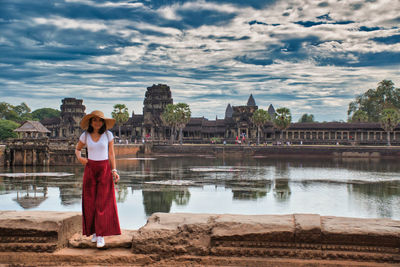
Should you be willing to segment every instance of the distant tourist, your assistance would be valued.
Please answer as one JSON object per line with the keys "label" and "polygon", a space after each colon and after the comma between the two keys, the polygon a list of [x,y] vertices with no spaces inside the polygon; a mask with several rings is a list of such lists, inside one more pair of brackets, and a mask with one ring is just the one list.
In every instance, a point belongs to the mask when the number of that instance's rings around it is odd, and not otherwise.
{"label": "distant tourist", "polygon": [[[94,111],[83,118],[79,126],[86,131],[80,137],[75,152],[77,158],[85,167],[83,178],[82,191],[82,234],[88,236],[92,235],[92,242],[97,243],[97,247],[101,248],[105,246],[104,236],[117,235],[121,234],[118,216],[113,177],[116,184],[120,178],[116,166],[116,159],[115,161],[113,134],[107,129],[111,129],[115,123],[115,119],[106,118],[102,111]],[[87,159],[81,156],[81,149],[86,145],[87,149]]]}

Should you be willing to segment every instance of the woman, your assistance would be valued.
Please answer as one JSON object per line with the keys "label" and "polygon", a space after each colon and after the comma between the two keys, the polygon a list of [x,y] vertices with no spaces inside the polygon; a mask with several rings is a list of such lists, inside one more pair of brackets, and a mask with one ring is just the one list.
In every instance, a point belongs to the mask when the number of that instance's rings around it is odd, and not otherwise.
{"label": "woman", "polygon": [[[97,110],[83,117],[80,125],[85,131],[80,137],[75,152],[77,159],[85,166],[82,189],[82,219],[83,235],[88,236],[93,235],[91,242],[97,243],[97,247],[101,248],[105,246],[104,236],[117,235],[121,234],[119,223],[114,187],[113,178],[118,182],[120,177],[116,168],[114,149],[113,135],[108,129],[112,128],[115,123],[115,119],[106,118],[102,112]],[[81,156],[81,150],[86,144],[88,155],[87,159]]]}

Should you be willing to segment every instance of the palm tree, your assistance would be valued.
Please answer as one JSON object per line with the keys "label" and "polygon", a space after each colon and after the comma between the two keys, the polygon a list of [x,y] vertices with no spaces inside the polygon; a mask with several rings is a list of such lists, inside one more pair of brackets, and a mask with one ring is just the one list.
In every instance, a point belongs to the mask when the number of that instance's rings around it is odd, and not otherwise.
{"label": "palm tree", "polygon": [[175,137],[177,122],[177,117],[176,106],[172,104],[168,104],[165,109],[163,113],[161,114],[161,118],[164,124],[170,127],[171,127],[170,142],[170,144],[173,144]]}
{"label": "palm tree", "polygon": [[125,104],[115,104],[113,107],[114,109],[112,113],[112,119],[113,117],[116,121],[116,123],[119,127],[119,137],[121,137],[121,125],[129,120],[129,116],[128,109]]}
{"label": "palm tree", "polygon": [[390,132],[392,132],[396,127],[400,121],[400,115],[398,111],[392,108],[388,108],[390,109],[384,109],[380,118],[380,122],[382,127],[387,133],[387,145],[389,146],[391,145],[390,140]]}
{"label": "palm tree", "polygon": [[260,142],[260,138],[261,128],[267,122],[271,120],[270,116],[268,112],[262,109],[257,109],[253,114],[252,118],[251,118],[253,123],[257,126],[257,146]]}
{"label": "palm tree", "polygon": [[273,119],[274,126],[278,128],[281,131],[280,136],[281,134],[280,139],[283,139],[283,130],[287,129],[290,125],[291,121],[291,113],[289,109],[284,107],[276,110],[276,115],[274,121]]}
{"label": "palm tree", "polygon": [[188,104],[184,103],[179,103],[175,105],[176,109],[177,117],[177,126],[179,129],[179,141],[182,146],[183,132],[182,134],[183,129],[189,121],[191,116],[191,112]]}

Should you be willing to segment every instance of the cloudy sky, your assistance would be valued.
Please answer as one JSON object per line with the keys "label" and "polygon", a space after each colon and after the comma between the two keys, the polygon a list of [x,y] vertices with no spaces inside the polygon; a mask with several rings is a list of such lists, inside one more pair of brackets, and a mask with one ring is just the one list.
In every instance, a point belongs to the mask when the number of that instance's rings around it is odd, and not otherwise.
{"label": "cloudy sky", "polygon": [[71,97],[83,99],[88,112],[101,108],[109,116],[115,103],[122,103],[137,114],[142,114],[144,95],[147,87],[160,83],[170,85],[174,103],[184,102],[190,105],[192,116],[204,116],[210,119],[223,118],[227,105],[245,105],[251,92],[259,108],[267,109],[270,103],[276,108],[289,107],[296,122],[303,113],[314,114],[317,121],[346,120],[348,104],[356,95],[376,86],[383,79],[391,80],[400,88],[400,1],[388,0],[197,0],[136,0],[0,0],[0,88],[1,100],[13,104],[25,102],[33,109],[45,107],[59,108],[62,98]]}

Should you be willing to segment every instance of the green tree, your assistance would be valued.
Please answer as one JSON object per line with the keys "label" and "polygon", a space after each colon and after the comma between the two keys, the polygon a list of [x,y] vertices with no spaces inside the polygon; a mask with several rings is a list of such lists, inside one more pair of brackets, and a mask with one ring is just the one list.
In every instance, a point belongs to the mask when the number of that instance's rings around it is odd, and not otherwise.
{"label": "green tree", "polygon": [[31,114],[30,113],[30,108],[25,104],[27,103],[21,103],[20,105],[14,106],[10,104],[5,102],[1,102],[0,105],[0,119],[4,119],[13,121],[17,122],[21,122],[27,120],[31,120],[32,118]]}
{"label": "green tree", "polygon": [[306,113],[302,115],[302,117],[297,121],[300,123],[309,123],[314,122],[314,115],[312,114],[308,114]]}
{"label": "green tree", "polygon": [[17,133],[13,132],[13,130],[14,130],[20,126],[19,124],[13,121],[7,120],[2,120],[4,119],[0,120],[0,140],[4,140],[8,138],[16,138],[18,137]]}
{"label": "green tree", "polygon": [[56,117],[56,118],[60,117],[61,113],[59,110],[51,108],[41,108],[35,110],[31,113],[34,120],[38,120],[40,121],[47,118],[51,118]]}
{"label": "green tree", "polygon": [[165,125],[170,127],[171,128],[170,139],[170,144],[174,144],[172,143],[174,142],[177,129],[177,121],[178,121],[177,117],[176,106],[172,104],[168,104],[165,109],[161,115],[161,118],[163,122]]}
{"label": "green tree", "polygon": [[368,116],[366,112],[362,110],[358,110],[354,112],[352,117],[349,120],[349,122],[354,122],[352,123],[361,122],[368,122]]}
{"label": "green tree", "polygon": [[282,133],[283,135],[283,130],[287,129],[290,125],[291,121],[291,113],[289,109],[284,107],[276,110],[276,115],[274,120],[273,121],[274,126],[280,130],[280,139],[283,139]]}
{"label": "green tree", "polygon": [[114,109],[112,113],[112,119],[113,117],[116,121],[117,126],[118,124],[119,130],[119,137],[121,137],[121,125],[128,121],[129,120],[129,116],[128,109],[125,104],[115,104],[113,107]]}
{"label": "green tree", "polygon": [[179,103],[175,105],[175,108],[177,116],[177,126],[179,130],[179,141],[182,146],[183,140],[183,129],[190,120],[191,116],[191,111],[188,104],[184,103]]}
{"label": "green tree", "polygon": [[270,116],[268,112],[262,109],[257,109],[253,114],[251,119],[255,126],[256,124],[257,128],[257,146],[260,142],[261,127],[265,125],[267,122],[271,120]]}
{"label": "green tree", "polygon": [[390,134],[396,127],[399,124],[400,120],[400,115],[398,111],[392,108],[388,109],[384,109],[381,116],[380,121],[382,127],[387,133],[387,145],[390,146]]}
{"label": "green tree", "polygon": [[367,90],[364,94],[358,95],[354,101],[350,102],[348,112],[349,117],[352,117],[354,113],[358,110],[362,110],[366,113],[368,117],[368,121],[375,122],[379,122],[381,117],[383,109],[393,108],[399,111],[400,107],[400,89],[394,87],[394,83],[389,80],[383,80],[378,83],[378,87],[375,89],[371,89]]}

